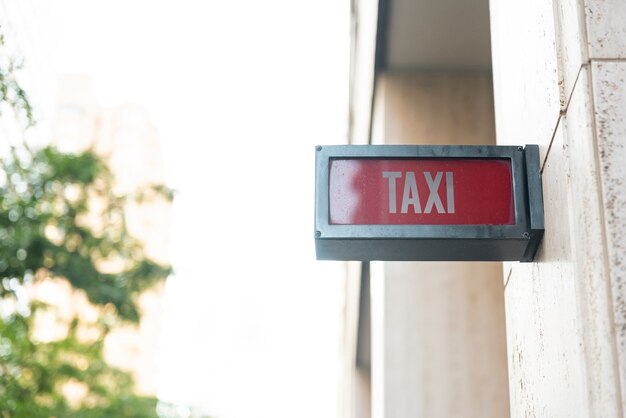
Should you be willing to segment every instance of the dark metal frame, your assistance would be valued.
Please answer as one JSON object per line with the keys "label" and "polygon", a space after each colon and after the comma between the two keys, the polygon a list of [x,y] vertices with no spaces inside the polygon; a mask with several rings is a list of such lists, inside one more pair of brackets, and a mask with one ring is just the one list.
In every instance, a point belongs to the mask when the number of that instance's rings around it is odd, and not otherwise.
{"label": "dark metal frame", "polygon": [[[525,147],[509,146],[425,146],[383,145],[347,145],[343,146],[316,146],[316,177],[315,222],[316,254],[318,259],[348,260],[419,261],[532,261],[542,237],[544,229],[543,208],[538,146],[529,144]],[[515,213],[515,224],[511,225],[335,225],[329,223],[329,163],[334,158],[379,159],[442,158],[511,159]]]}

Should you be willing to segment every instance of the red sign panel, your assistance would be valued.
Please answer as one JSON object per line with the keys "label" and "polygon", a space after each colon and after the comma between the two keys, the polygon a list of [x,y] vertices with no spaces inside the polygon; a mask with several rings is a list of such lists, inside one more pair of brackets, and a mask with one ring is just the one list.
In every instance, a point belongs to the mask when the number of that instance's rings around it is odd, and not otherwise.
{"label": "red sign panel", "polygon": [[515,220],[511,164],[509,159],[424,158],[416,159],[349,159],[338,158],[330,160],[329,187],[330,224],[358,225],[513,225]]}

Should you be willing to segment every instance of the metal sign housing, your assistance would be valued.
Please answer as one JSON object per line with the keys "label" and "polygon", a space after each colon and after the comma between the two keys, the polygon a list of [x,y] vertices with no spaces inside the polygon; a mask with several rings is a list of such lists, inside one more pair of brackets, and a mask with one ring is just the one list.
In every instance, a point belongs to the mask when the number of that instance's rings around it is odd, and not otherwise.
{"label": "metal sign housing", "polygon": [[346,146],[316,146],[315,238],[317,259],[329,260],[438,261],[532,261],[544,232],[543,205],[538,146],[444,146],[346,145]]}

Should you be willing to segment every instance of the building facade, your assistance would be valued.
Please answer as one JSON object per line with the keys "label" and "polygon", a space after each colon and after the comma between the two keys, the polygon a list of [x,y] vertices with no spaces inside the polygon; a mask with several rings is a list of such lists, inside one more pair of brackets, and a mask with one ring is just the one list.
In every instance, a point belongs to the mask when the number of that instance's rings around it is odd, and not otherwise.
{"label": "building facade", "polygon": [[597,417],[623,417],[625,404],[626,350],[624,327],[626,320],[624,278],[626,199],[624,160],[626,156],[626,106],[626,26],[626,5],[619,1],[529,2],[517,7],[502,1],[491,1],[491,21],[496,122],[498,143],[507,144],[525,139],[540,144],[546,221],[546,234],[535,263],[505,265],[506,286],[505,292],[512,416]]}
{"label": "building facade", "polygon": [[626,73],[626,7],[619,1],[541,2],[398,0],[353,2],[353,46],[351,88],[351,144],[456,144],[540,145],[546,234],[533,263],[351,263],[347,279],[340,417],[624,417],[626,374],[625,302],[626,196],[625,182]]}

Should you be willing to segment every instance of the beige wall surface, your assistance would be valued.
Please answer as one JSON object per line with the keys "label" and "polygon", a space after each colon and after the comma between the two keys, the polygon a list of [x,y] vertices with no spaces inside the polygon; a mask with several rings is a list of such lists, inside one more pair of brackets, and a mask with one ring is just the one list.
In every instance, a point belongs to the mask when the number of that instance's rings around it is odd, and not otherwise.
{"label": "beige wall surface", "polygon": [[626,255],[626,190],[625,186],[626,88],[626,3],[619,0],[572,2],[557,0],[550,2],[513,2],[491,0],[491,24],[497,140],[499,144],[538,143],[541,149],[546,225],[546,234],[534,264],[507,264],[504,273],[512,417],[623,417],[625,412],[626,366],[626,296],[624,259]]}
{"label": "beige wall surface", "polygon": [[381,77],[377,86],[377,95],[374,116],[375,121],[373,142],[392,144],[425,144],[442,145],[469,144],[486,145],[495,143],[495,134],[492,85],[491,77],[485,74],[445,73],[422,74],[405,71],[387,73]]}
{"label": "beige wall surface", "polygon": [[[507,415],[509,410],[507,381],[502,272],[500,263],[386,263],[372,269],[372,416],[376,418],[419,417],[500,418]],[[390,144],[493,144],[495,140],[491,79],[488,74],[422,74],[400,72],[383,74],[378,84],[373,129],[374,142]]]}

